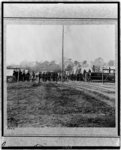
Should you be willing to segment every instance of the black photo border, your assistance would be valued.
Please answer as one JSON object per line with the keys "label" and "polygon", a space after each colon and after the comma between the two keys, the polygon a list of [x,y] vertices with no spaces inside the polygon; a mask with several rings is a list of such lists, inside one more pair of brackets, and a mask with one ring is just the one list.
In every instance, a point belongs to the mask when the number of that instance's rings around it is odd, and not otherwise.
{"label": "black photo border", "polygon": [[[117,42],[118,48],[118,53],[117,57],[118,61],[118,83],[117,81],[118,87],[118,104],[117,108],[118,112],[117,111],[118,117],[119,118],[115,121],[119,122],[116,124],[118,125],[117,130],[117,135],[116,137],[104,136],[72,136],[75,138],[80,138],[78,137],[85,138],[119,138],[120,136],[120,2],[118,1],[74,1],[42,1],[22,1],[2,1],[1,4],[1,115],[2,113],[1,121],[2,137],[37,137],[73,137],[71,136],[5,136],[4,133],[4,4],[39,4],[56,4],[60,3],[65,4],[117,4],[117,15],[118,13],[117,20],[118,20],[117,27],[117,33],[118,38]],[[109,147],[93,147],[94,149],[98,148],[102,148],[102,149],[106,148],[109,149],[111,148],[116,149],[120,147],[116,146],[118,147],[111,147],[107,146]],[[60,147],[55,147],[60,149],[67,148],[78,148],[76,147],[62,147],[58,146]],[[80,148],[86,149],[87,148],[91,148],[92,150],[92,147],[86,147],[88,146],[82,147],[80,145]],[[76,18],[58,18],[60,19],[74,19]],[[49,18],[50,19],[59,19],[57,18]],[[8,147],[11,148],[17,148],[15,147]],[[45,147],[48,148],[53,148],[51,147]],[[101,19],[105,19],[103,18],[98,18]],[[37,147],[35,148],[40,148],[41,147]],[[24,147],[20,147],[18,148],[22,148]],[[47,18],[45,18],[45,19],[49,19]],[[28,147],[31,148],[33,148],[32,147]],[[24,18],[26,17],[21,17]],[[2,147],[5,148],[7,147]],[[44,148],[43,146],[42,149]],[[15,18],[14,16],[13,18]],[[80,19],[79,17],[78,19]],[[94,19],[96,19],[95,17]],[[110,19],[109,17],[108,19]],[[33,147],[34,148],[36,147]]]}

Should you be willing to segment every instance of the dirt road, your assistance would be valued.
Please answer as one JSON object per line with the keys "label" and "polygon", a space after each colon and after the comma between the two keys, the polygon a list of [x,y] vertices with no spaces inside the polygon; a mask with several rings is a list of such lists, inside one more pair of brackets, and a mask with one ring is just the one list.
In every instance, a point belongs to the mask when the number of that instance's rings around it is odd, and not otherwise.
{"label": "dirt road", "polygon": [[13,83],[9,83],[7,88],[8,92],[7,99],[8,104],[7,105],[8,123],[8,127],[65,127],[114,127],[115,125],[115,85],[113,84],[90,83],[82,82],[74,82],[70,82],[58,83],[51,83],[47,82],[38,84],[38,83],[25,82]]}

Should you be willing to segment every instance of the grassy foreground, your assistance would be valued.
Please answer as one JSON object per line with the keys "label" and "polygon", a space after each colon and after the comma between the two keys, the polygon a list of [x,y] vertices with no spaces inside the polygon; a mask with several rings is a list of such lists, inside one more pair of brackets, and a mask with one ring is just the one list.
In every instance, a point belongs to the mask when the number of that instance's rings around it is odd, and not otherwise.
{"label": "grassy foreground", "polygon": [[115,107],[114,109],[115,103],[115,90],[114,85],[106,85],[108,84],[103,85],[96,83],[67,82],[67,83],[43,83],[21,82],[18,83],[8,83],[7,88],[7,112],[8,128],[15,127],[115,127]]}

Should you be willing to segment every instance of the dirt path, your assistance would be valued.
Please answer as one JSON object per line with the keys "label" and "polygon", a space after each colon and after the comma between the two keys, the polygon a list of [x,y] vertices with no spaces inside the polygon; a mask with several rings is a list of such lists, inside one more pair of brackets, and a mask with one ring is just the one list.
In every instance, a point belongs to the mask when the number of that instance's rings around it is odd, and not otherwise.
{"label": "dirt path", "polygon": [[115,105],[115,93],[114,89],[112,93],[112,91],[110,92],[106,92],[109,91],[111,90],[109,90],[105,91],[104,89],[99,87],[98,85],[98,87],[92,86],[90,86],[90,82],[87,86],[87,83],[83,84],[85,83],[75,82],[70,83],[72,82],[66,82],[63,84],[69,87],[74,88],[83,92],[88,96],[92,97],[96,97],[96,99],[100,100],[98,101],[102,101],[104,102],[112,107],[116,106]]}
{"label": "dirt path", "polygon": [[7,101],[8,109],[7,107],[8,121],[8,126],[21,127],[46,127],[44,126],[51,127],[115,127],[115,112],[114,105],[115,99],[108,99],[107,97],[103,98],[103,94],[97,93],[100,91],[100,87],[98,90],[88,88],[87,84],[82,86],[80,83],[63,83],[65,84],[57,83],[51,83],[47,82],[38,84],[39,83],[30,83],[28,82],[24,83],[20,83],[8,84],[8,90]]}

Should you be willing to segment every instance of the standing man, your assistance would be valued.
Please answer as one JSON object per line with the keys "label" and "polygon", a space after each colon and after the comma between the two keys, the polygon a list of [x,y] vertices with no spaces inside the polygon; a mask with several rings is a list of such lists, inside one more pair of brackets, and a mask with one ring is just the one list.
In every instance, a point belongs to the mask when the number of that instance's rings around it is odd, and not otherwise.
{"label": "standing man", "polygon": [[35,78],[35,74],[33,70],[32,75],[32,80],[33,82]]}
{"label": "standing man", "polygon": [[39,84],[40,82],[40,81],[42,77],[42,75],[40,71],[39,74]]}

